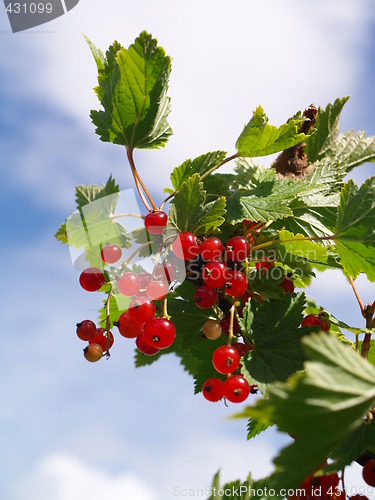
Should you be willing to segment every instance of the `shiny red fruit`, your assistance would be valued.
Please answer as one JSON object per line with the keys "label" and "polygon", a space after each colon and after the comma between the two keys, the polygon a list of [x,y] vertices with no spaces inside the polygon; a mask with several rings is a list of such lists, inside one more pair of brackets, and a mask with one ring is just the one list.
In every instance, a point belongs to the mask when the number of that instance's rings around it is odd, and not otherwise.
{"label": "shiny red fruit", "polygon": [[306,316],[305,316],[301,324],[302,327],[312,327],[316,326],[320,328],[321,330],[325,331],[329,331],[330,327],[330,323],[322,319],[319,315],[314,314],[310,314]]}
{"label": "shiny red fruit", "polygon": [[249,351],[253,349],[253,347],[251,347],[243,343],[239,342],[236,342],[231,344],[231,346],[235,349],[236,349],[240,356],[241,357],[245,356]]}
{"label": "shiny red fruit", "polygon": [[210,287],[215,288],[219,288],[224,286],[229,276],[229,271],[227,267],[223,262],[219,261],[211,261],[206,264],[203,269],[202,274],[202,278],[205,284]]}
{"label": "shiny red fruit", "polygon": [[101,252],[101,258],[103,262],[111,264],[115,263],[121,258],[122,254],[122,249],[119,247],[115,245],[108,245],[102,249]]}
{"label": "shiny red fruit", "polygon": [[78,323],[77,322],[76,328],[77,327],[76,331],[77,335],[80,339],[84,341],[88,341],[94,337],[96,333],[96,326],[94,322],[90,320],[83,320],[82,322]]}
{"label": "shiny red fruit", "polygon": [[89,292],[94,292],[99,290],[105,283],[105,278],[103,273],[100,269],[96,268],[87,268],[80,274],[79,280],[81,287],[85,290]]}
{"label": "shiny red fruit", "polygon": [[129,313],[130,319],[134,322],[143,324],[151,320],[155,316],[156,308],[153,302],[146,297],[142,296],[134,298],[130,303],[128,311]]}
{"label": "shiny red fruit", "polygon": [[200,245],[199,250],[200,254],[204,260],[209,261],[215,261],[221,259],[224,248],[222,243],[217,237],[211,237],[206,240]]}
{"label": "shiny red fruit", "polygon": [[143,330],[144,323],[132,320],[129,310],[120,315],[119,319],[116,325],[118,328],[121,335],[126,338],[133,338],[137,337],[142,334]]}
{"label": "shiny red fruit", "polygon": [[[228,334],[229,334],[230,321],[230,317],[228,316],[219,321],[222,328],[223,333]],[[233,335],[235,335],[239,334],[241,330],[236,317],[234,317],[233,326]]]}
{"label": "shiny red fruit", "polygon": [[146,292],[149,298],[153,300],[159,300],[163,298],[168,294],[169,290],[169,288],[167,284],[163,281],[150,281],[147,286],[146,288]]}
{"label": "shiny red fruit", "polygon": [[144,334],[145,333],[143,333],[136,337],[136,345],[140,352],[145,355],[150,356],[154,355],[158,353],[160,349],[157,348],[149,344],[149,342],[145,339]]}
{"label": "shiny red fruit", "polygon": [[138,294],[140,290],[140,284],[137,275],[131,272],[127,272],[120,277],[117,284],[118,290],[122,295],[129,297],[134,296]]}
{"label": "shiny red fruit", "polygon": [[198,308],[203,309],[208,309],[212,307],[216,302],[218,297],[216,292],[214,289],[207,286],[202,286],[197,288],[194,294],[193,298],[195,303]]}
{"label": "shiny red fruit", "polygon": [[193,233],[187,232],[181,232],[175,239],[172,244],[171,248],[173,252],[178,258],[186,260],[192,260],[198,255],[199,251],[199,246],[196,237]]}
{"label": "shiny red fruit", "polygon": [[250,387],[248,383],[245,378],[241,375],[232,375],[224,382],[223,389],[223,394],[226,399],[231,402],[236,403],[240,403],[244,401],[248,396],[250,392]]}
{"label": "shiny red fruit", "polygon": [[230,238],[227,243],[225,248],[226,258],[231,261],[240,262],[244,261],[250,254],[250,246],[248,242],[244,237],[240,236],[235,236]]}
{"label": "shiny red fruit", "polygon": [[294,291],[294,284],[292,280],[290,278],[286,277],[284,279],[279,285],[284,291],[284,293],[293,293]]}
{"label": "shiny red fruit", "polygon": [[362,475],[365,482],[370,486],[375,486],[375,459],[371,459],[364,464],[362,471]]}
{"label": "shiny red fruit", "polygon": [[145,218],[144,223],[147,230],[150,234],[158,235],[162,233],[167,223],[168,216],[165,212],[161,211],[154,211],[148,213]]}
{"label": "shiny red fruit", "polygon": [[144,329],[144,340],[148,342],[152,347],[159,349],[163,349],[169,347],[174,342],[176,335],[176,330],[174,324],[169,320],[165,318],[154,318],[149,322],[145,324]]}
{"label": "shiny red fruit", "polygon": [[89,344],[99,344],[102,348],[104,353],[105,352],[107,351],[107,343],[108,345],[108,350],[111,348],[114,342],[114,338],[112,332],[105,332],[103,328],[97,328],[96,333],[96,334],[89,342]]}
{"label": "shiny red fruit", "polygon": [[209,379],[203,384],[202,391],[203,395],[208,401],[213,402],[217,402],[222,399],[223,395],[223,381],[214,377]]}
{"label": "shiny red fruit", "polygon": [[233,373],[238,367],[240,363],[240,356],[237,350],[230,346],[219,346],[214,352],[212,358],[212,362],[215,370],[222,374],[226,374]]}
{"label": "shiny red fruit", "polygon": [[225,288],[225,293],[233,297],[237,297],[243,295],[246,291],[248,286],[246,276],[240,271],[233,270],[229,272],[229,278],[226,283]]}

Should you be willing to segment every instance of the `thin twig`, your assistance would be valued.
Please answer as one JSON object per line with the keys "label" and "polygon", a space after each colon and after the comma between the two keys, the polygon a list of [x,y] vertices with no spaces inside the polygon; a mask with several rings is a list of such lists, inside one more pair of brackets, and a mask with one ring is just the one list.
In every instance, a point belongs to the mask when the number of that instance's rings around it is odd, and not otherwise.
{"label": "thin twig", "polygon": [[[146,208],[149,212],[153,210],[157,210],[157,207],[154,202],[142,180],[139,175],[134,162],[133,153],[133,149],[127,149],[127,155],[128,159],[134,179],[138,192]],[[151,207],[146,198],[147,197],[151,204]]]}
{"label": "thin twig", "polygon": [[353,278],[350,276],[349,275],[349,280],[352,288],[357,299],[358,303],[360,307],[362,316],[364,316],[364,310],[365,310],[363,302],[360,297],[358,292],[355,286]]}

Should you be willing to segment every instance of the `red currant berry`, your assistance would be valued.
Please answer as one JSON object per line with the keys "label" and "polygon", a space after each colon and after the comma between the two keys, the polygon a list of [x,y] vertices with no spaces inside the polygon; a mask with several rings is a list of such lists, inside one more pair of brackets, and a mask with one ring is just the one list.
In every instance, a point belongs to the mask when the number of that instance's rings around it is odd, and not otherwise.
{"label": "red currant berry", "polygon": [[140,289],[141,290],[145,290],[147,286],[147,285],[151,280],[152,277],[150,273],[146,272],[143,272],[138,275],[137,275],[139,283]]}
{"label": "red currant berry", "polygon": [[207,263],[203,269],[202,274],[202,278],[206,285],[215,288],[219,288],[225,285],[229,276],[229,271],[227,267],[223,262],[219,261],[213,261]]}
{"label": "red currant berry", "polygon": [[229,272],[229,276],[225,288],[225,293],[233,297],[237,297],[243,295],[247,288],[247,280],[245,275],[240,271],[233,270]]}
{"label": "red currant berry", "polygon": [[151,345],[147,341],[144,336],[144,333],[143,333],[136,337],[136,345],[138,349],[141,353],[145,355],[150,356],[154,355],[158,353],[160,349],[157,348]]}
{"label": "red currant berry", "polygon": [[[223,333],[228,334],[229,334],[230,321],[230,317],[228,316],[219,321],[222,328]],[[241,330],[236,317],[234,317],[233,326],[233,335],[237,335],[239,334]]]}
{"label": "red currant berry", "polygon": [[209,261],[213,261],[220,260],[222,256],[223,250],[223,244],[218,238],[214,237],[210,237],[201,244],[199,250],[201,255],[204,260]]}
{"label": "red currant berry", "polygon": [[205,322],[202,329],[204,334],[207,338],[211,340],[215,340],[219,338],[222,332],[222,328],[219,321],[210,319]]}
{"label": "red currant berry", "polygon": [[133,322],[137,322],[143,324],[151,320],[155,315],[156,309],[154,303],[150,300],[145,297],[136,297],[130,302],[128,311],[131,319]]}
{"label": "red currant berry", "polygon": [[230,345],[237,350],[241,358],[246,355],[249,351],[253,349],[255,347],[251,347],[243,343],[239,342],[236,342]]}
{"label": "red currant berry", "polygon": [[226,252],[226,258],[231,261],[240,262],[244,261],[250,254],[250,247],[248,241],[244,238],[240,236],[235,236],[230,238],[227,243],[225,248]]}
{"label": "red currant berry", "polygon": [[175,239],[172,244],[171,248],[173,252],[178,258],[186,260],[192,260],[198,255],[199,251],[199,246],[196,237],[193,233],[187,232],[181,232]]}
{"label": "red currant berry", "polygon": [[117,284],[118,290],[122,295],[130,297],[130,296],[134,296],[138,294],[140,290],[140,284],[137,275],[131,272],[127,272],[120,277]]}
{"label": "red currant berry", "polygon": [[256,270],[263,269],[263,274],[266,274],[267,270],[273,267],[274,266],[274,262],[266,261],[268,260],[262,260],[264,261],[260,261],[256,262],[255,267],[256,265]]}
{"label": "red currant berry", "polygon": [[170,284],[176,277],[177,275],[177,270],[175,264],[172,262],[167,261],[163,265],[162,263],[158,263],[154,268],[153,272],[153,276],[157,279],[162,279],[160,280],[165,281]]}
{"label": "red currant berry", "polygon": [[203,384],[202,391],[203,395],[208,401],[213,402],[217,402],[222,399],[223,395],[223,381],[214,377],[209,379]]}
{"label": "red currant berry", "polygon": [[108,350],[111,348],[114,342],[114,338],[112,332],[107,332],[102,328],[97,328],[96,333],[96,334],[89,342],[89,344],[98,344],[102,347],[103,351],[103,352],[107,351],[107,343],[108,345]]}
{"label": "red currant berry", "polygon": [[223,394],[226,399],[231,402],[235,403],[239,403],[244,401],[248,396],[250,392],[250,387],[248,383],[245,378],[241,375],[232,375],[224,382],[223,389]]}
{"label": "red currant berry", "polygon": [[158,235],[162,233],[167,223],[168,216],[165,212],[159,210],[150,212],[146,215],[144,222],[146,228],[149,233],[156,235]]}
{"label": "red currant berry", "polygon": [[121,335],[126,338],[133,338],[137,337],[142,334],[144,324],[137,321],[133,321],[130,315],[130,311],[126,311],[120,315],[119,319],[116,325],[118,328]]}
{"label": "red currant berry", "polygon": [[212,361],[214,367],[218,372],[222,374],[226,374],[233,373],[238,367],[240,363],[240,356],[237,350],[230,346],[220,346],[215,350],[213,354]]}
{"label": "red currant berry", "polygon": [[197,288],[194,294],[193,298],[195,303],[198,308],[203,309],[208,309],[212,307],[216,303],[217,299],[217,295],[216,291],[212,288],[206,286],[202,286]]}
{"label": "red currant berry", "polygon": [[320,487],[322,492],[323,493],[327,493],[329,489],[331,491],[335,490],[338,486],[339,482],[339,478],[336,472],[331,474],[329,474],[318,476],[316,476],[311,479],[311,482],[314,487]]}
{"label": "red currant berry", "polygon": [[320,328],[321,330],[325,331],[329,331],[330,326],[328,322],[323,320],[319,315],[312,314],[308,314],[303,320],[301,324],[302,327],[312,327],[316,326]]}
{"label": "red currant berry", "polygon": [[105,279],[104,275],[100,269],[96,268],[86,268],[81,274],[79,278],[80,286],[85,290],[89,292],[94,292],[99,290],[105,283]]}
{"label": "red currant berry", "polygon": [[356,494],[352,496],[347,500],[368,500],[370,499],[366,496],[361,494]]}
{"label": "red currant berry", "polygon": [[294,291],[294,284],[292,280],[290,278],[286,277],[284,279],[279,285],[284,291],[284,293],[293,293]]}
{"label": "red currant berry", "polygon": [[248,220],[245,219],[243,222],[245,225],[248,231],[252,232],[253,231],[257,232],[255,233],[260,233],[261,230],[264,225],[264,224],[259,221],[255,222],[254,221],[252,222]]}
{"label": "red currant berry", "polygon": [[90,320],[83,320],[83,321],[79,323],[78,322],[76,326],[77,328],[76,333],[79,338],[84,341],[88,341],[94,337],[96,333],[96,326],[94,322]]}
{"label": "red currant berry", "polygon": [[103,262],[111,264],[115,263],[120,259],[122,255],[122,251],[121,248],[115,245],[108,245],[102,249],[101,252],[101,258]]}
{"label": "red currant berry", "polygon": [[163,349],[169,347],[174,342],[176,335],[176,330],[174,324],[169,320],[165,318],[154,318],[149,322],[145,324],[144,329],[144,339],[152,346],[159,349]]}
{"label": "red currant berry", "polygon": [[84,356],[88,361],[92,362],[96,362],[100,360],[103,356],[103,351],[102,347],[98,344],[94,343],[90,343],[83,351],[84,352]]}
{"label": "red currant berry", "polygon": [[153,300],[158,300],[163,298],[168,294],[169,290],[168,286],[165,282],[161,281],[150,281],[146,288],[146,292],[149,298]]}
{"label": "red currant berry", "polygon": [[362,475],[365,482],[370,486],[375,486],[375,459],[371,459],[366,462],[363,467],[362,471]]}

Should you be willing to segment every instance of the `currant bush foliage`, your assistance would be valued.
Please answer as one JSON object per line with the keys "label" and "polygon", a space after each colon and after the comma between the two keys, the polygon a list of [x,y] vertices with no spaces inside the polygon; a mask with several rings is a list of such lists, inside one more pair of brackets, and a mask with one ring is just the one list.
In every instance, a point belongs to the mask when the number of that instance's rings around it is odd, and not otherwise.
{"label": "currant bush foliage", "polygon": [[[329,269],[341,270],[349,280],[365,274],[370,282],[375,282],[375,176],[359,187],[344,178],[355,167],[375,159],[375,137],[368,137],[362,132],[339,133],[339,118],[348,96],[315,111],[314,118],[300,111],[278,128],[270,124],[262,107],[258,106],[239,135],[232,156],[221,150],[205,153],[171,169],[171,187],[165,187],[170,201],[167,226],[155,234],[140,227],[129,230],[114,216],[120,197],[120,188],[112,177],[103,185],[76,186],[77,209],[56,232],[56,239],[82,252],[89,266],[103,270],[106,283],[98,290],[104,294],[104,304],[99,313],[99,323],[108,332],[128,308],[131,298],[119,293],[117,287],[119,267],[105,265],[96,251],[107,244],[116,245],[129,252],[135,249],[139,260],[151,256],[158,260],[161,247],[167,254],[179,233],[193,233],[199,243],[215,235],[225,244],[233,235],[247,239],[250,251],[240,262],[230,264],[228,272],[239,270],[247,275],[246,294],[232,298],[226,287],[217,288],[217,301],[213,308],[198,308],[193,299],[196,288],[204,285],[201,271],[206,262],[199,256],[191,262],[182,262],[187,279],[169,280],[170,290],[166,300],[155,300],[157,315],[172,319],[177,333],[173,344],[149,357],[137,349],[135,359],[136,367],[146,366],[171,353],[179,358],[183,367],[194,379],[195,393],[200,393],[205,382],[213,376],[223,381],[227,378],[217,373],[211,362],[214,351],[237,337],[243,340],[248,352],[241,357],[241,373],[251,387],[259,387],[261,395],[253,406],[246,407],[236,417],[248,418],[248,439],[273,426],[296,437],[294,442],[281,451],[275,462],[275,473],[263,480],[230,483],[235,486],[246,485],[267,486],[275,489],[296,487],[331,458],[324,471],[338,471],[365,452],[375,452],[375,424],[364,417],[375,403],[374,347],[371,342],[367,360],[359,355],[363,335],[370,336],[375,324],[371,313],[364,326],[349,326],[316,304],[303,292],[317,273]],[[87,39],[98,69],[98,84],[95,90],[102,109],[90,112],[100,140],[125,146],[130,159],[134,148],[159,148],[164,146],[172,132],[167,120],[170,110],[168,91],[171,60],[150,34],[143,32],[127,50],[115,41],[104,54]],[[223,334],[216,340],[206,339],[201,330],[208,319],[229,323],[229,337]],[[329,323],[330,333],[319,332],[319,327],[301,327],[303,316],[313,314]],[[141,262],[129,264],[131,259],[120,265],[120,272],[145,273]],[[282,152],[271,168],[259,164],[259,157]],[[237,161],[231,174],[222,174],[216,171],[231,159]],[[244,493],[242,499],[267,497]],[[282,175],[278,169],[281,160],[287,163]],[[347,338],[347,331],[355,333],[356,343]],[[293,162],[298,158],[301,169],[293,171]],[[220,489],[218,473],[212,485]],[[130,165],[139,189],[139,176]],[[213,494],[210,499],[232,498]]]}

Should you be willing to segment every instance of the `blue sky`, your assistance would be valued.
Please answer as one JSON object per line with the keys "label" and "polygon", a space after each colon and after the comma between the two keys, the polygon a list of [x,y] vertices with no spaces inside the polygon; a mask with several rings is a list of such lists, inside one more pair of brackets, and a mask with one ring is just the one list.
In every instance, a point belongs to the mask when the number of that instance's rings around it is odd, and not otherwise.
{"label": "blue sky", "polygon": [[[175,135],[165,150],[139,153],[136,157],[143,178],[151,174],[154,199],[162,201],[162,188],[168,184],[169,171],[184,160],[215,148],[232,152],[236,138],[255,107],[261,103],[273,123],[278,124],[312,102],[324,106],[339,96],[352,95],[342,115],[341,128],[375,132],[373,81],[374,42],[375,32],[370,0],[317,2],[236,0],[229,5],[223,1],[157,2],[141,0],[131,7],[118,0],[83,0],[64,17],[25,33],[11,34],[4,8],[0,8],[0,136],[2,239],[0,250],[3,280],[1,308],[3,357],[0,367],[0,434],[2,446],[0,457],[0,498],[7,500],[97,500],[105,495],[108,499],[163,500],[174,498],[172,487],[204,488],[220,466],[224,479],[244,478],[250,469],[257,478],[271,471],[271,458],[286,439],[271,432],[247,444],[245,421],[225,421],[234,409],[208,404],[200,397],[193,397],[193,383],[171,355],[148,369],[134,370],[132,344],[117,336],[111,359],[91,366],[83,359],[80,342],[75,335],[75,322],[94,316],[99,305],[98,297],[84,293],[78,285],[78,275],[71,265],[68,249],[53,239],[54,232],[74,208],[74,185],[104,182],[111,171],[123,190],[133,185],[122,147],[100,143],[88,116],[90,108],[98,108],[92,88],[96,82],[95,66],[81,32],[104,49],[115,39],[128,46],[144,28],[152,33],[173,57],[171,122]],[[358,308],[345,281],[337,274],[324,273],[309,292],[340,318],[359,326],[361,321]],[[360,278],[359,289],[365,301],[374,299],[374,286]],[[375,172],[373,164],[355,171],[354,177],[359,183]],[[351,472],[352,481],[358,481],[359,470]]]}

